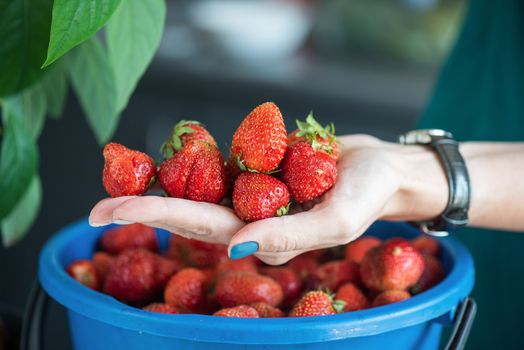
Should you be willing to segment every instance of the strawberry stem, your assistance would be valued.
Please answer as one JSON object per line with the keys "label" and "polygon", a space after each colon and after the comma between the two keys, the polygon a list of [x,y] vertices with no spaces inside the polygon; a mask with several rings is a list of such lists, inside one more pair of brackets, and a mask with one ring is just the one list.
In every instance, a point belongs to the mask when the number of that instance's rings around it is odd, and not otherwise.
{"label": "strawberry stem", "polygon": [[283,206],[277,209],[276,216],[279,217],[286,215],[289,211],[290,205],[292,203],[289,203],[285,206]]}

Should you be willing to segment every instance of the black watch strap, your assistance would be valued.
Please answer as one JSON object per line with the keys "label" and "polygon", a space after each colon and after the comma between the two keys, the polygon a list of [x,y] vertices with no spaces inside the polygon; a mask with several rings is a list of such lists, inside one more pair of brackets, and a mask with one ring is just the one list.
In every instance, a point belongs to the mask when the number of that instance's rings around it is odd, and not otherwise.
{"label": "black watch strap", "polygon": [[417,130],[406,133],[400,137],[400,142],[406,144],[420,144],[432,147],[436,152],[442,164],[446,174],[449,186],[449,194],[447,206],[443,213],[438,217],[429,221],[419,222],[418,225],[425,233],[436,236],[445,236],[456,227],[468,224],[468,213],[471,194],[470,181],[465,161],[460,153],[458,141],[454,140],[452,134],[441,130],[431,129],[429,130]]}

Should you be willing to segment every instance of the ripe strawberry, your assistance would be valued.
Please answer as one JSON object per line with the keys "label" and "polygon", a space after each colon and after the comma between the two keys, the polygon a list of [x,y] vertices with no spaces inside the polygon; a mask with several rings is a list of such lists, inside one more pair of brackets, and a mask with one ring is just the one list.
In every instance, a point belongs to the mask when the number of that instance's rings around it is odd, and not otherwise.
{"label": "ripe strawberry", "polygon": [[312,278],[314,282],[312,287],[315,289],[327,289],[334,291],[338,289],[338,287],[347,282],[352,282],[358,284],[360,283],[359,265],[354,262],[343,260],[335,260],[324,263],[317,268]]}
{"label": "ripe strawberry", "polygon": [[278,166],[283,158],[287,145],[287,134],[281,112],[275,104],[271,102],[267,102],[258,106],[245,118],[237,129],[233,137],[230,153],[230,157],[237,160],[239,165],[242,170],[250,170],[262,173],[266,173],[275,170]]}
{"label": "ripe strawberry", "polygon": [[161,152],[166,159],[172,157],[177,152],[181,150],[188,143],[194,140],[204,141],[216,147],[217,147],[216,141],[200,122],[194,121],[181,120],[175,125],[169,138],[161,145]]}
{"label": "ripe strawberry", "polygon": [[285,315],[283,311],[276,307],[274,307],[266,303],[262,302],[257,302],[259,303],[254,303],[250,305],[250,306],[256,310],[261,318],[276,318],[285,317]]}
{"label": "ripe strawberry", "polygon": [[304,121],[296,120],[298,128],[288,135],[288,147],[300,142],[306,142],[310,144],[315,151],[319,151],[325,153],[331,157],[336,161],[338,160],[340,153],[339,145],[335,135],[335,129],[333,123],[332,123],[323,128],[314,118],[312,112],[310,112]]}
{"label": "ripe strawberry", "polygon": [[117,256],[111,269],[106,277],[103,288],[104,292],[123,302],[135,304],[143,304],[152,300],[158,295],[162,288],[158,275],[158,256],[151,252],[142,248],[136,249],[128,249]]}
{"label": "ripe strawberry", "polygon": [[156,277],[159,288],[163,289],[171,277],[177,272],[183,268],[181,264],[160,255],[156,255]]}
{"label": "ripe strawberry", "polygon": [[92,261],[94,265],[98,275],[99,276],[102,283],[105,279],[113,264],[115,259],[115,257],[105,252],[96,252],[93,256]]}
{"label": "ripe strawberry", "polygon": [[138,248],[143,248],[154,252],[158,252],[158,241],[154,228],[142,224],[136,223],[132,224],[119,226],[108,230],[104,233],[100,241],[100,245],[101,249],[111,254],[118,254],[127,249]]}
{"label": "ripe strawberry", "polygon": [[170,314],[179,314],[180,312],[177,308],[168,304],[162,303],[153,303],[144,307],[143,310],[151,312],[161,313]]}
{"label": "ripe strawberry", "polygon": [[290,317],[321,316],[339,313],[343,310],[344,302],[339,300],[334,300],[332,295],[322,291],[318,290],[316,291],[310,291],[303,296],[292,309],[289,314]]}
{"label": "ripe strawberry", "polygon": [[368,250],[377,246],[381,245],[381,240],[375,237],[371,236],[366,236],[358,239],[350,243],[346,246],[345,253],[345,259],[348,261],[352,261],[360,264]]}
{"label": "ripe strawberry", "polygon": [[147,191],[150,186],[154,181],[156,173],[156,168],[153,160],[147,154],[134,150],[132,150],[118,143],[108,143],[103,150],[103,154],[105,161],[102,178],[104,186],[108,194],[112,197],[136,195],[141,195]]}
{"label": "ripe strawberry", "polygon": [[335,160],[324,153],[315,151],[309,143],[301,142],[289,147],[281,164],[281,179],[288,187],[292,199],[300,204],[314,199],[322,195],[334,185],[337,177],[337,169]]}
{"label": "ripe strawberry", "polygon": [[[285,307],[290,306],[296,301],[300,294],[302,289],[302,281],[298,276],[291,268],[287,267],[266,267],[261,269],[262,274],[271,278],[275,280],[281,287],[283,292],[284,298],[282,305]],[[259,312],[263,318],[261,313]]]}
{"label": "ripe strawberry", "polygon": [[442,266],[439,260],[432,255],[424,254],[425,266],[421,276],[417,282],[409,289],[412,294],[417,294],[427,290],[438,284],[444,277],[444,271]]}
{"label": "ripe strawberry", "polygon": [[243,172],[237,179],[234,186],[233,197],[233,203],[234,209],[238,217],[247,222],[260,220],[266,218],[285,215],[289,209],[289,193],[287,187],[279,180],[269,175],[247,172]]}
{"label": "ripe strawberry", "polygon": [[218,311],[213,314],[215,316],[233,317],[246,318],[258,318],[260,317],[257,311],[253,308],[249,306],[245,305],[239,305],[234,307],[228,308],[224,308]]}
{"label": "ripe strawberry", "polygon": [[440,247],[439,244],[437,240],[428,236],[424,234],[419,236],[411,241],[411,244],[416,248],[423,254],[430,254],[437,257],[440,251]]}
{"label": "ripe strawberry", "polygon": [[388,290],[379,294],[374,300],[372,304],[372,307],[376,307],[393,303],[399,302],[410,298],[411,296],[408,292],[401,290]]}
{"label": "ripe strawberry", "polygon": [[91,261],[87,260],[77,260],[70,264],[67,269],[67,273],[76,280],[82,284],[90,288],[95,290],[99,290],[101,284],[100,277],[97,272],[95,265]]}
{"label": "ripe strawberry", "polygon": [[249,304],[257,302],[264,302],[272,306],[278,306],[283,298],[283,294],[282,289],[278,283],[269,277],[263,276],[256,273],[244,271],[238,271],[225,274],[218,279],[215,289],[215,299],[224,307],[228,307],[245,304]]}
{"label": "ripe strawberry", "polygon": [[360,266],[361,277],[363,282],[369,289],[378,291],[395,290],[404,290],[415,284],[422,274],[424,267],[424,259],[417,249],[404,239],[395,238],[387,240],[380,246],[373,248],[367,252]]}
{"label": "ripe strawberry", "polygon": [[164,299],[167,304],[174,306],[180,309],[196,312],[202,311],[205,307],[208,286],[206,277],[202,272],[194,268],[185,268],[181,270],[170,279],[164,291]]}
{"label": "ripe strawberry", "polygon": [[224,197],[226,193],[226,177],[224,163],[222,156],[217,147],[206,142],[198,140],[194,140],[186,144],[183,149],[170,158],[164,161],[161,165],[158,174],[158,178],[162,187],[169,195],[173,197],[213,203],[219,203]]}
{"label": "ripe strawberry", "polygon": [[310,277],[314,275],[318,265],[317,261],[304,254],[303,254],[296,257],[289,261],[287,266],[292,269],[303,282],[307,282]]}
{"label": "ripe strawberry", "polygon": [[336,300],[340,300],[345,301],[344,312],[358,311],[357,310],[365,309],[369,306],[369,302],[364,294],[354,283],[348,282],[340,287],[337,291],[336,296]]}
{"label": "ripe strawberry", "polygon": [[220,262],[228,259],[227,254],[227,245],[209,243],[185,238],[175,234],[170,237],[167,255],[170,258],[176,261],[181,261],[188,266],[200,268],[207,268],[216,266]]}
{"label": "ripe strawberry", "polygon": [[253,256],[249,256],[244,258],[235,260],[225,260],[221,262],[217,265],[216,272],[217,277],[219,278],[229,273],[234,272],[241,271],[245,271],[257,273],[257,267],[254,262],[255,258]]}

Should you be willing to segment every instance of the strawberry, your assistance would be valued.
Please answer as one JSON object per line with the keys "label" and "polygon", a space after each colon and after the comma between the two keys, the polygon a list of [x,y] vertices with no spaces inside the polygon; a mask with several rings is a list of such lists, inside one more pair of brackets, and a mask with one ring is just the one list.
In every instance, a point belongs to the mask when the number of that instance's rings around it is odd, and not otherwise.
{"label": "strawberry", "polygon": [[164,291],[164,299],[167,304],[174,306],[180,309],[196,312],[204,310],[207,296],[207,278],[200,270],[193,268],[184,268],[174,275],[169,281]]}
{"label": "strawberry", "polygon": [[412,246],[409,242],[401,238],[394,238],[386,241],[380,246],[373,248],[367,252],[360,266],[361,278],[367,288],[378,291],[393,290],[404,290],[415,284],[422,274],[424,267],[424,259],[417,249]]}
{"label": "strawberry", "polygon": [[162,313],[169,314],[179,314],[180,312],[177,308],[168,304],[162,303],[153,303],[144,307],[143,310],[150,312]]}
{"label": "strawberry", "polygon": [[350,243],[346,246],[345,253],[345,259],[348,261],[352,261],[360,264],[365,255],[367,251],[381,244],[381,240],[375,237],[371,236],[366,236],[358,239]]}
{"label": "strawberry", "polygon": [[393,303],[399,302],[410,298],[411,296],[408,292],[401,290],[389,290],[381,293],[375,298],[372,304],[372,307],[376,307]]}
{"label": "strawberry", "polygon": [[320,316],[321,316],[339,313],[343,310],[344,305],[344,301],[334,300],[332,295],[320,290],[316,291],[311,291],[307,293],[294,305],[289,314],[290,317]]}
{"label": "strawberry", "polygon": [[218,279],[215,289],[215,299],[224,307],[230,307],[243,304],[249,304],[257,302],[264,302],[272,306],[278,306],[283,298],[283,294],[282,289],[278,283],[269,277],[263,276],[256,273],[245,271],[240,271],[236,272],[231,272],[224,275]]}
{"label": "strawberry", "polygon": [[444,271],[442,266],[439,260],[432,255],[424,254],[425,266],[422,274],[417,282],[409,289],[412,294],[417,294],[427,290],[438,284],[444,277]]}
{"label": "strawberry", "polygon": [[344,260],[334,260],[325,263],[319,266],[312,277],[314,282],[312,287],[315,289],[328,289],[334,292],[338,287],[347,282],[360,283],[360,276],[358,264]]}
{"label": "strawberry", "polygon": [[276,318],[285,317],[285,315],[283,311],[276,307],[274,307],[266,303],[262,302],[257,302],[259,303],[254,303],[250,305],[252,308],[256,310],[261,318]]}
{"label": "strawberry", "polygon": [[105,231],[100,241],[100,248],[105,251],[111,254],[118,254],[127,249],[136,248],[143,248],[154,252],[158,252],[158,242],[155,229],[139,223],[119,226]]}
{"label": "strawberry", "polygon": [[156,278],[158,286],[163,289],[171,277],[177,272],[184,267],[179,263],[162,256],[156,254]]}
{"label": "strawberry", "polygon": [[225,260],[221,262],[217,265],[216,272],[218,279],[226,274],[233,272],[242,271],[247,271],[257,273],[257,267],[254,263],[255,259],[252,255],[244,258],[235,260]]}
{"label": "strawberry", "polygon": [[161,279],[158,275],[159,269],[159,263],[158,256],[151,252],[142,248],[126,250],[117,256],[111,269],[106,277],[103,290],[106,293],[121,301],[134,304],[143,304],[152,300],[161,292],[163,286]]}
{"label": "strawberry", "polygon": [[100,277],[93,262],[86,260],[77,260],[70,264],[67,269],[67,273],[76,280],[82,284],[92,289],[96,290],[100,290],[101,281]]}
{"label": "strawberry", "polygon": [[344,284],[337,290],[336,297],[337,300],[341,300],[345,302],[344,312],[358,311],[356,310],[366,309],[369,305],[367,298],[364,294],[354,283],[349,282]]}
{"label": "strawberry", "polygon": [[312,259],[308,256],[305,253],[296,257],[289,261],[287,266],[295,272],[300,279],[304,282],[308,281],[310,277],[314,275],[318,265],[317,261]]}
{"label": "strawberry", "polygon": [[216,146],[211,145],[206,142],[196,140],[186,144],[183,149],[170,158],[164,161],[161,165],[158,174],[158,178],[161,185],[168,195],[173,197],[213,203],[217,203],[221,201],[226,193],[226,178],[222,155]]}
{"label": "strawberry", "polygon": [[310,201],[322,195],[334,185],[337,177],[337,169],[335,160],[326,154],[321,152],[315,151],[312,146],[305,142],[301,142],[289,147],[281,164],[281,179],[288,187],[292,199],[299,203]]}
{"label": "strawberry", "polygon": [[185,238],[175,234],[170,237],[167,255],[170,258],[176,261],[181,261],[188,266],[200,268],[206,268],[213,267],[222,261],[227,260],[227,246],[222,244],[214,244]]}
{"label": "strawberry", "polygon": [[336,161],[338,160],[340,153],[339,145],[335,135],[335,129],[333,123],[332,123],[323,128],[314,118],[312,112],[310,112],[304,121],[296,120],[298,128],[288,135],[288,142],[287,140],[288,147],[300,142],[306,142],[310,144],[315,151],[319,151],[325,153],[331,157]]}
{"label": "strawberry", "polygon": [[284,155],[287,145],[287,135],[282,115],[278,107],[273,102],[267,102],[258,106],[246,116],[234,134],[230,153],[230,157],[236,159],[241,170],[249,170],[262,173],[266,173],[275,170],[279,165]]}
{"label": "strawberry", "polygon": [[102,283],[104,281],[114,262],[115,258],[115,257],[105,252],[96,252],[93,256],[92,261],[94,265],[98,275],[100,279]]}
{"label": "strawberry", "polygon": [[233,317],[246,318],[258,318],[260,317],[257,311],[253,308],[249,306],[245,305],[239,305],[234,307],[221,309],[213,314],[215,316]]}
{"label": "strawberry", "polygon": [[108,194],[113,197],[136,195],[141,195],[146,192],[151,185],[155,180],[156,168],[153,160],[147,154],[134,150],[132,150],[118,143],[108,143],[103,150],[103,154],[105,161],[102,177],[104,186]]}
{"label": "strawberry", "polygon": [[285,215],[289,209],[289,192],[286,186],[279,180],[269,175],[256,173],[244,172],[237,179],[234,186],[233,195],[233,203],[234,209],[238,217],[243,220],[248,222],[260,220],[266,218]]}
{"label": "strawberry", "polygon": [[300,294],[302,289],[302,282],[298,275],[289,267],[266,267],[261,269],[262,274],[271,278],[275,280],[281,287],[283,292],[284,298],[282,305],[285,307],[290,306],[296,301]]}
{"label": "strawberry", "polygon": [[181,150],[188,143],[194,140],[204,141],[211,145],[217,147],[216,141],[201,123],[197,121],[188,120],[181,120],[175,125],[169,138],[161,145],[161,152],[166,159],[172,157],[177,152]]}
{"label": "strawberry", "polygon": [[419,236],[411,241],[411,244],[416,248],[423,254],[430,254],[437,257],[440,251],[440,247],[439,244],[437,240],[428,236],[424,234]]}

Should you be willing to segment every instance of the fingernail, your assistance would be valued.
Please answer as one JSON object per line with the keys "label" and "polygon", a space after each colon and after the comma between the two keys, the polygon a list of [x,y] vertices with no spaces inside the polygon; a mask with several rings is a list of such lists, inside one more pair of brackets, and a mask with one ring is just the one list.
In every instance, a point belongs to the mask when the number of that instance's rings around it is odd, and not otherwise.
{"label": "fingernail", "polygon": [[92,222],[90,220],[89,225],[92,227],[97,227],[106,226],[107,224],[108,223],[104,223]]}
{"label": "fingernail", "polygon": [[239,244],[238,244],[232,247],[230,253],[230,258],[233,259],[240,259],[250,255],[258,251],[259,247],[257,242],[251,241],[247,242],[246,242]]}
{"label": "fingernail", "polygon": [[114,225],[115,224],[122,225],[126,225],[133,224],[133,222],[125,220],[113,220]]}

